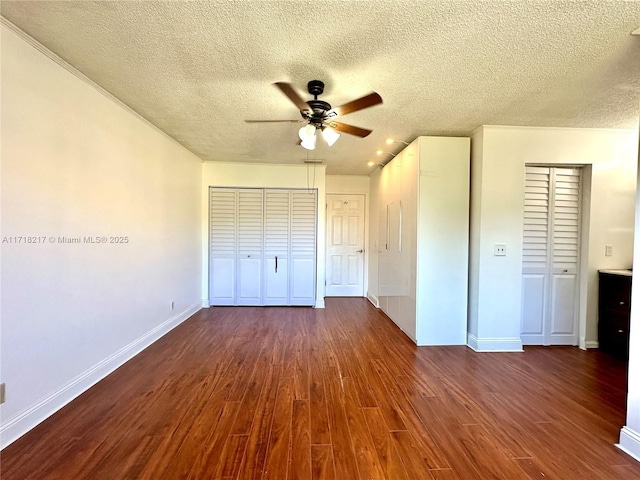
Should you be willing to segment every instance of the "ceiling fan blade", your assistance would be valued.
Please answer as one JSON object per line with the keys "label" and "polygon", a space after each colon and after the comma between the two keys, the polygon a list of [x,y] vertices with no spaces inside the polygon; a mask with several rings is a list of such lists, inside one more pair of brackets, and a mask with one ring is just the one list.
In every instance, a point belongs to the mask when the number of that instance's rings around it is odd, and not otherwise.
{"label": "ceiling fan blade", "polygon": [[382,103],[382,99],[379,94],[373,92],[373,93],[347,103],[333,109],[332,111],[339,115],[344,115],[360,110]]}
{"label": "ceiling fan blade", "polygon": [[298,94],[293,88],[290,84],[283,82],[277,82],[273,84],[278,87],[296,106],[300,111],[309,111],[309,106]]}
{"label": "ceiling fan blade", "polygon": [[303,120],[245,120],[246,123],[299,123],[303,122]]}
{"label": "ceiling fan blade", "polygon": [[332,121],[327,125],[337,131],[361,137],[367,137],[373,131],[366,129],[335,121]]}

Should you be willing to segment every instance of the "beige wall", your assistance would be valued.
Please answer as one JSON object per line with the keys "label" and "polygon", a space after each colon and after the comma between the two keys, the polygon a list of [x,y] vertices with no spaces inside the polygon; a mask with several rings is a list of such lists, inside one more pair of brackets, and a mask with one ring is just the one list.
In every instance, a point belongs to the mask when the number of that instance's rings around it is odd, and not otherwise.
{"label": "beige wall", "polygon": [[[629,268],[632,263],[632,252],[638,140],[638,131],[615,130],[512,127],[485,126],[475,131],[471,141],[477,145],[473,148],[472,172],[472,224],[470,312],[469,324],[471,333],[487,346],[504,345],[506,350],[517,349],[520,333],[523,207],[524,203],[524,168],[526,164],[589,165],[591,173],[590,198],[590,209],[583,213],[588,223],[588,243],[582,253],[586,268],[581,273],[584,279],[582,295],[580,346],[595,346],[597,338],[597,270],[604,268]],[[493,257],[494,243],[507,243],[507,257]],[[605,245],[613,245],[614,253],[612,257],[604,257]]]}
{"label": "beige wall", "polygon": [[[17,438],[200,308],[201,268],[200,210],[201,160],[69,68],[64,68],[24,37],[2,24],[2,119],[1,142],[2,176],[2,237],[30,236],[35,243],[2,243],[1,381],[6,384],[6,402],[0,406],[2,446]],[[84,237],[106,237],[106,243],[87,243]],[[62,238],[79,238],[79,243],[63,243]],[[111,243],[112,236],[121,243]]]}

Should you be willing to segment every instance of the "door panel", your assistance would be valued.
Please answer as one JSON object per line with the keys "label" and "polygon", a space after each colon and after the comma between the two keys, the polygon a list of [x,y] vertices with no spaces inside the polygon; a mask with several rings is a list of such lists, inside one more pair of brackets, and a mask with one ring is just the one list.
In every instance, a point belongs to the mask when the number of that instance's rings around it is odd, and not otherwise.
{"label": "door panel", "polygon": [[209,301],[211,305],[235,305],[236,267],[236,251],[237,203],[236,189],[210,189],[210,237],[209,242],[210,246],[209,257],[210,261],[209,282]]}
{"label": "door panel", "polygon": [[263,232],[263,189],[239,189],[238,194],[237,267],[238,271],[237,294],[236,305],[260,305],[262,298],[261,284],[262,274]]}
{"label": "door panel", "polygon": [[291,210],[290,277],[289,289],[291,305],[315,305],[316,277],[316,233],[317,225],[316,221],[317,203],[316,191],[294,190],[291,193]]}
{"label": "door panel", "polygon": [[575,304],[576,282],[576,276],[568,274],[558,274],[553,276],[552,295],[552,303],[550,327],[550,344],[563,344],[567,336],[573,336],[575,328]]}
{"label": "door panel", "polygon": [[262,262],[261,258],[253,258],[247,255],[247,258],[239,258],[237,262],[238,272],[237,297],[237,305],[261,305],[261,266]]}
{"label": "door panel", "polygon": [[212,305],[235,305],[235,257],[231,258],[212,258],[210,261],[210,287],[209,300]]}
{"label": "door panel", "polygon": [[296,258],[292,260],[292,270],[290,288],[290,305],[309,305],[309,299],[315,298],[315,260],[311,258]]}
{"label": "door panel", "polygon": [[289,190],[267,189],[265,193],[265,252],[264,275],[264,305],[289,305],[289,274],[288,267],[289,263],[290,223],[291,195]]}
{"label": "door panel", "polygon": [[326,296],[364,296],[364,195],[344,195],[327,195],[327,229]]}
{"label": "door panel", "polygon": [[264,300],[263,305],[289,305],[288,286],[288,262],[287,258],[274,257],[265,259],[264,267],[265,273]]}
{"label": "door panel", "polygon": [[544,340],[543,335],[543,325],[545,310],[546,274],[527,274],[523,276],[522,315],[522,325],[521,327],[523,344],[532,345],[542,345]]}

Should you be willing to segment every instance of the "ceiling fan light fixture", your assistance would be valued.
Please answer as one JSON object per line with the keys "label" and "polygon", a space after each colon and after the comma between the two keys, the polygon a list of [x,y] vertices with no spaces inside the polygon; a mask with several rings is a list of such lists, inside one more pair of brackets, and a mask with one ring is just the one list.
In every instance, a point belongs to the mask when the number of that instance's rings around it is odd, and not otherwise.
{"label": "ceiling fan light fixture", "polygon": [[314,150],[316,145],[316,129],[314,125],[309,124],[299,129],[299,137],[301,140],[301,146],[308,150]]}
{"label": "ceiling fan light fixture", "polygon": [[316,130],[315,126],[309,124],[299,129],[299,136],[300,140],[304,141],[311,138],[315,138],[315,134]]}
{"label": "ceiling fan light fixture", "polygon": [[322,135],[324,139],[327,143],[330,148],[339,138],[340,134],[334,130],[330,128],[324,128],[322,131]]}
{"label": "ceiling fan light fixture", "polygon": [[316,140],[315,136],[306,139],[301,142],[301,146],[306,149],[309,150],[314,150],[316,145]]}

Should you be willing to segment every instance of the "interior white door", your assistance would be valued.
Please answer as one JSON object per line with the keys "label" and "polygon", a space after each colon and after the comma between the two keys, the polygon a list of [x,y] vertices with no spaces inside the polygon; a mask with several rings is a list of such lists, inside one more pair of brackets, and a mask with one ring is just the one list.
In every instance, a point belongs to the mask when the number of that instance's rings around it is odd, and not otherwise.
{"label": "interior white door", "polygon": [[290,190],[267,189],[265,193],[264,262],[264,305],[289,305],[288,287],[289,271],[289,244],[291,223],[290,222]]}
{"label": "interior white door", "polygon": [[521,339],[525,345],[578,345],[578,310],[580,243],[581,170],[577,168],[551,167],[528,167],[526,169],[524,230]]}
{"label": "interior white door", "polygon": [[365,199],[364,195],[352,194],[329,194],[327,198],[327,211],[326,296],[364,296],[364,231]]}
{"label": "interior white door", "polygon": [[236,234],[237,218],[236,189],[210,188],[210,229],[209,304],[214,305],[235,305],[236,263]]}
{"label": "interior white door", "polygon": [[316,277],[316,241],[317,221],[316,217],[317,207],[317,190],[291,190],[291,205],[290,216],[291,220],[289,278],[289,305],[315,305]]}
{"label": "interior white door", "polygon": [[262,305],[262,286],[263,240],[263,189],[239,189],[238,193],[237,238],[237,266],[236,305]]}

